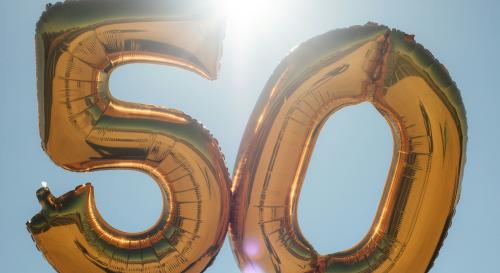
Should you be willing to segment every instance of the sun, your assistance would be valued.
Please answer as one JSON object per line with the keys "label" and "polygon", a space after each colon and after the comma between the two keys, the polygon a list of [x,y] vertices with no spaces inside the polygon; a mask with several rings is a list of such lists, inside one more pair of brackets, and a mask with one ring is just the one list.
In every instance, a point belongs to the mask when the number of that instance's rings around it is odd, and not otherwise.
{"label": "sun", "polygon": [[227,17],[227,31],[236,38],[241,41],[247,40],[254,36],[259,31],[263,31],[279,18],[281,10],[280,8],[285,6],[284,0],[234,0],[216,0],[217,9]]}

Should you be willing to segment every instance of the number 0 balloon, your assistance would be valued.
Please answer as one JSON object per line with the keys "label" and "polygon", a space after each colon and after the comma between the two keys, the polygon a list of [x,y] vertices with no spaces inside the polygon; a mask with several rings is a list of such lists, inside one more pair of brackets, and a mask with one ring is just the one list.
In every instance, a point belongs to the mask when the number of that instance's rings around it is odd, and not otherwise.
{"label": "number 0 balloon", "polygon": [[[217,142],[200,123],[180,111],[121,101],[112,97],[108,87],[109,74],[117,67],[128,63],[141,62],[171,65],[192,71],[208,79],[216,78],[225,25],[208,1],[134,0],[68,1],[48,7],[37,25],[36,42],[40,132],[43,148],[54,162],[65,169],[76,171],[115,169],[135,169],[150,175],[159,185],[165,201],[162,213],[154,227],[139,233],[128,233],[113,229],[100,215],[95,206],[92,186],[87,183],[59,197],[54,197],[46,186],[36,192],[43,209],[26,224],[37,246],[56,271],[63,273],[155,272],[202,272],[218,254],[229,224],[232,246],[240,267],[244,273],[371,272],[425,272],[429,270],[446,235],[459,195],[467,135],[465,112],[458,90],[443,66],[409,35],[374,24],[332,31],[309,40],[292,51],[278,67],[265,87],[250,119],[240,147],[234,173],[232,199],[229,176]],[[393,159],[377,213],[368,234],[350,249],[324,256],[317,253],[301,232],[297,218],[297,205],[300,191],[317,138],[325,121],[338,109],[366,101],[371,102],[391,126],[394,139]]]}
{"label": "number 0 balloon", "polygon": [[[465,158],[466,124],[464,108],[458,91],[445,69],[421,46],[415,43],[412,36],[374,24],[329,32],[310,40],[297,48],[279,65],[264,90],[254,110],[244,136],[235,169],[232,214],[230,228],[233,245],[240,267],[247,272],[422,272],[429,269],[445,236],[458,198],[462,168]],[[319,255],[303,236],[298,225],[297,206],[300,190],[315,143],[322,126],[330,115],[342,107],[363,102],[370,101],[386,119],[392,128],[395,143],[392,163],[380,205],[371,229],[359,243],[348,250],[325,256]]]}

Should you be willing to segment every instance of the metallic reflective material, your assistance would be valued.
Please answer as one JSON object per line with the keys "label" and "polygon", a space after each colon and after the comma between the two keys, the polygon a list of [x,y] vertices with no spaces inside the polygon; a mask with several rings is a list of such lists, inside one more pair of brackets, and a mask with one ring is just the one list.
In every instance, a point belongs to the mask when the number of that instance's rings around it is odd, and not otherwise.
{"label": "metallic reflective material", "polygon": [[109,74],[118,66],[129,63],[142,62],[172,65],[195,72],[209,79],[216,78],[225,24],[200,1],[136,0],[83,1],[68,1],[49,6],[37,25],[36,40],[40,131],[43,148],[57,165],[73,171],[88,171],[100,169],[132,169],[142,171],[154,178],[159,185],[165,202],[163,211],[157,223],[148,230],[138,233],[121,232],[108,225],[99,214],[95,206],[92,185],[83,185],[57,199],[44,187],[37,192],[43,210],[27,224],[37,246],[56,270],[63,273],[132,272],[202,272],[218,252],[224,240],[229,219],[230,199],[230,178],[217,142],[200,123],[180,111],[120,101],[112,97],[108,88]]}
{"label": "metallic reflective material", "polygon": [[[448,229],[460,191],[460,181],[465,157],[466,133],[467,129],[465,112],[458,90],[443,66],[411,36],[370,23],[366,25],[333,31],[309,40],[291,52],[278,67],[266,86],[254,110],[243,138],[235,168],[230,229],[233,248],[241,269],[245,272],[347,272],[426,272],[431,267]],[[375,219],[366,236],[350,249],[324,256],[319,255],[301,233],[297,219],[297,205],[301,187],[314,146],[322,126],[331,114],[344,106],[370,101],[386,119],[392,128],[394,139],[394,154],[387,181]]]}

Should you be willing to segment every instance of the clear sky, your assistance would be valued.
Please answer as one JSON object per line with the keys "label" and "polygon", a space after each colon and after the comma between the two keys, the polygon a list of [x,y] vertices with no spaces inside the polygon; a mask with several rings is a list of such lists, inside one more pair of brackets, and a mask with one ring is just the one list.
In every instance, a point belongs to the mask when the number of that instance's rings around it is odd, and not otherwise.
{"label": "clear sky", "polygon": [[[374,21],[416,35],[415,39],[433,53],[447,68],[461,90],[469,125],[469,138],[461,198],[447,238],[431,272],[445,273],[500,272],[498,261],[500,257],[500,182],[496,168],[500,168],[500,117],[499,56],[500,36],[500,2],[492,0],[462,1],[456,0],[426,1],[388,0],[274,0],[254,1],[229,18],[218,80],[210,82],[192,73],[162,66],[138,64],[125,66],[114,71],[110,85],[113,95],[120,99],[180,109],[203,122],[219,141],[231,172],[244,128],[260,92],[274,69],[291,48],[312,37],[333,29]],[[24,223],[40,210],[35,194],[42,180],[47,182],[55,195],[62,194],[89,180],[95,185],[97,205],[106,220],[117,228],[126,231],[139,231],[153,224],[160,212],[161,195],[155,183],[146,175],[130,171],[105,171],[93,173],[70,173],[53,164],[40,147],[36,93],[34,36],[35,25],[48,0],[4,0],[0,10],[0,78],[2,85],[0,100],[0,178],[0,271],[8,273],[55,272],[35,248]],[[320,253],[335,252],[352,246],[367,232],[379,201],[392,153],[392,139],[389,127],[371,105],[367,103],[342,110],[329,119],[319,138],[302,192],[299,207],[299,221],[304,234]],[[208,273],[239,272],[227,239],[225,244]]]}

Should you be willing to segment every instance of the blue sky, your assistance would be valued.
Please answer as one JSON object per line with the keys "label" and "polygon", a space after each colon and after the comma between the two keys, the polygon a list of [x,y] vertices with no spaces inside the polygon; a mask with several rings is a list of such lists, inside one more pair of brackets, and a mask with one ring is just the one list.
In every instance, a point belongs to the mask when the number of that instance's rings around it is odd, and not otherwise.
{"label": "blue sky", "polygon": [[[139,64],[125,66],[116,70],[111,78],[110,86],[113,94],[120,99],[180,109],[203,122],[219,141],[231,172],[245,126],[262,88],[276,66],[291,48],[308,39],[332,29],[374,21],[411,33],[445,65],[461,90],[468,117],[469,135],[466,166],[462,184],[462,193],[452,225],[432,272],[498,272],[500,236],[500,181],[496,170],[500,162],[500,121],[499,52],[500,2],[491,0],[466,1],[346,0],[270,0],[249,17],[235,16],[228,23],[219,79],[211,82],[189,72],[163,66]],[[35,194],[42,180],[47,181],[54,194],[59,195],[84,182],[91,181],[95,187],[97,204],[105,219],[117,228],[127,231],[139,231],[153,224],[160,213],[161,195],[153,180],[143,174],[130,171],[105,171],[93,173],[72,173],[55,166],[41,149],[38,131],[34,44],[35,24],[48,1],[23,0],[4,2],[0,11],[0,79],[2,83],[1,101],[0,158],[0,220],[0,258],[2,273],[54,272],[33,245],[24,223],[40,210]],[[319,138],[302,192],[299,207],[299,222],[305,235],[321,253],[339,251],[356,243],[368,229],[376,210],[392,154],[392,140],[389,127],[371,105],[367,103],[342,110],[329,119]],[[227,239],[223,249],[207,273],[239,272]]]}

